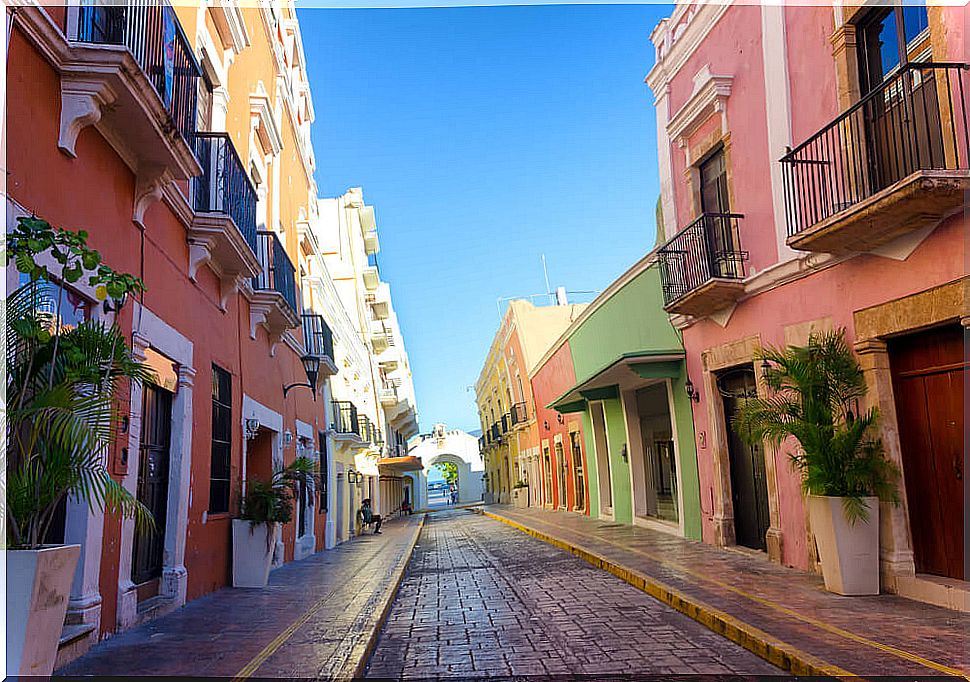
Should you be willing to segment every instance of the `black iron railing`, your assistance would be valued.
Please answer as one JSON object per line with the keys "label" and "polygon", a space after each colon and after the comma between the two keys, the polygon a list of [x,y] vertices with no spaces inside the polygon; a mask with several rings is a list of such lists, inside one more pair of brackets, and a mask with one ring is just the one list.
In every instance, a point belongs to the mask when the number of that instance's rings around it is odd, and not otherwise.
{"label": "black iron railing", "polygon": [[511,416],[509,412],[501,416],[501,429],[503,434],[507,433],[511,427]]}
{"label": "black iron railing", "polygon": [[513,426],[527,422],[528,418],[527,406],[525,402],[514,403],[511,412],[511,422]]}
{"label": "black iron railing", "polygon": [[196,130],[198,85],[202,72],[173,9],[166,2],[123,5],[119,4],[94,4],[77,6],[76,34],[68,37],[79,42],[126,46],[148,78],[169,114],[175,127],[189,144]]}
{"label": "black iron railing", "polygon": [[787,153],[782,159],[788,220],[788,234],[792,236],[866,199],[917,171],[926,170],[967,170],[969,156],[967,100],[970,90],[966,84],[969,65],[950,63],[910,63],[810,138]]}
{"label": "black iron railing", "polygon": [[479,447],[480,451],[484,450],[487,444],[485,435],[483,435],[479,437]]}
{"label": "black iron railing", "polygon": [[356,407],[351,401],[340,401],[336,400],[332,401],[333,421],[333,429],[336,433],[343,434],[354,434],[360,436],[360,423]]}
{"label": "black iron railing", "polygon": [[372,425],[370,419],[365,415],[358,415],[359,429],[358,433],[364,442],[372,442]]}
{"label": "black iron railing", "polygon": [[215,212],[229,215],[255,254],[257,249],[256,222],[257,194],[228,134],[217,132],[199,132],[194,135],[194,152],[202,168],[202,174],[192,179],[193,206],[197,212]]}
{"label": "black iron railing", "polygon": [[744,262],[747,258],[747,252],[741,250],[738,223],[743,216],[739,214],[725,214],[705,213],[662,246],[657,252],[665,306],[715,278],[740,280],[744,278]]}
{"label": "black iron railing", "polygon": [[304,340],[304,344],[307,354],[319,357],[334,358],[333,341],[332,332],[322,315],[311,313],[304,313],[302,317]]}
{"label": "black iron railing", "polygon": [[491,442],[500,442],[501,440],[500,426],[497,422],[492,424],[490,428]]}
{"label": "black iron railing", "polygon": [[294,312],[297,310],[296,295],[295,270],[288,256],[282,243],[274,232],[268,231],[258,231],[256,255],[263,266],[263,270],[257,277],[253,278],[253,288],[257,290],[274,290],[281,294]]}

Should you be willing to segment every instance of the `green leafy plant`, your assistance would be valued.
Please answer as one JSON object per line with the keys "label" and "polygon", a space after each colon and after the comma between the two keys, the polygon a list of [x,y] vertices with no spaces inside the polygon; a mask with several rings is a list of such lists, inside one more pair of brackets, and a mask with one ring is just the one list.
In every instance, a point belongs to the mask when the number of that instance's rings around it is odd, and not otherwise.
{"label": "green leafy plant", "polygon": [[[2,320],[6,331],[6,381],[7,409],[5,417],[6,519],[8,547],[34,549],[43,545],[59,506],[68,497],[135,520],[139,532],[151,532],[153,524],[152,514],[108,474],[104,462],[117,430],[121,391],[131,384],[153,378],[151,369],[134,358],[121,331],[115,325],[89,319],[71,327],[61,323],[64,290],[58,286],[56,298],[48,281],[76,282],[88,271],[88,283],[103,295],[121,299],[132,291],[144,290],[140,280],[102,265],[100,255],[86,246],[86,234],[56,229],[38,218],[23,218],[7,239],[6,260],[31,279],[8,297]],[[48,253],[61,267],[58,273],[39,263],[39,257]]]}
{"label": "green leafy plant", "polygon": [[528,488],[529,484],[525,481],[521,480],[518,480],[513,486],[514,489]]}
{"label": "green leafy plant", "polygon": [[459,474],[457,465],[452,462],[441,462],[434,465],[439,471],[446,482],[450,485],[456,484],[458,482]]}
{"label": "green leafy plant", "polygon": [[249,521],[252,526],[277,523],[285,524],[292,520],[293,512],[293,503],[299,493],[299,485],[312,485],[317,471],[315,461],[305,457],[299,457],[290,464],[276,471],[269,481],[259,480],[247,481],[246,489],[241,501],[239,518]]}
{"label": "green leafy plant", "polygon": [[868,519],[868,510],[863,498],[873,495],[885,500],[897,501],[898,468],[885,457],[881,441],[873,435],[879,416],[876,407],[857,415],[858,403],[867,393],[862,369],[846,343],[844,328],[836,331],[812,332],[806,346],[792,346],[782,349],[767,347],[758,352],[755,358],[768,363],[765,379],[772,395],[744,400],[734,418],[735,428],[742,438],[753,444],[765,440],[779,446],[788,438],[794,438],[800,446],[788,454],[792,465],[801,474],[803,488],[807,494],[842,498],[846,517],[852,522]]}

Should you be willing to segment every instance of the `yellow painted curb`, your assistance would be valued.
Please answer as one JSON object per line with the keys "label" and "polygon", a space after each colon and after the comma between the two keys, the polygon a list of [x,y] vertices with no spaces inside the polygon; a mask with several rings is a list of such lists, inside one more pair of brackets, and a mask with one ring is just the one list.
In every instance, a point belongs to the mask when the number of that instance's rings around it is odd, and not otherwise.
{"label": "yellow painted curb", "polygon": [[385,592],[383,603],[379,610],[379,615],[372,628],[362,652],[354,662],[353,655],[334,678],[338,679],[358,679],[363,678],[367,663],[375,647],[381,631],[390,613],[392,605],[402,582],[415,547],[418,541],[427,516],[422,515],[415,533],[395,570],[397,574],[390,589]]}
{"label": "yellow painted curb", "polygon": [[[422,515],[416,531],[395,570],[397,574],[392,588],[388,590],[377,621],[368,638],[362,655],[355,660],[346,662],[341,669],[341,674],[335,675],[336,679],[353,679],[362,675],[368,659],[377,640],[378,635],[390,611],[390,605],[397,592],[424,524],[426,516]],[[322,597],[289,626],[268,644],[232,678],[230,682],[242,682],[251,677],[266,660],[281,648],[283,644],[319,610],[326,604],[332,593],[328,593]],[[349,668],[353,669],[348,673],[343,673]]]}
{"label": "yellow painted curb", "polygon": [[799,676],[823,676],[853,679],[856,675],[816,657],[772,636],[760,629],[685,594],[656,579],[618,564],[590,550],[539,531],[502,516],[482,510],[482,515],[505,524],[551,545],[569,552],[594,566],[610,573],[748,650],[783,670]]}

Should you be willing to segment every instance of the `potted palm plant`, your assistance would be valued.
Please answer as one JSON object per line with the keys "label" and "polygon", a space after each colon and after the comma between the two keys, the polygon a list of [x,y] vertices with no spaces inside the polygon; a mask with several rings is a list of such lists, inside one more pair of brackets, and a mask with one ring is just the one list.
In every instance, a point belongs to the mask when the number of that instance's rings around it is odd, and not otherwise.
{"label": "potted palm plant", "polygon": [[115,325],[92,319],[65,325],[62,311],[67,293],[53,282],[73,283],[85,276],[98,297],[116,311],[127,293],[144,289],[140,280],[102,265],[99,254],[86,246],[86,233],[56,229],[38,218],[23,218],[7,238],[7,257],[29,281],[7,296],[3,320],[6,334],[5,494],[7,586],[7,669],[18,675],[49,675],[53,668],[80,545],[66,545],[50,531],[68,498],[134,519],[140,532],[152,532],[152,514],[108,474],[104,463],[119,419],[119,394],[128,383],[150,379],[152,370],[134,359],[123,334]]}
{"label": "potted palm plant", "polygon": [[896,502],[898,470],[885,456],[881,442],[874,434],[879,412],[873,407],[860,414],[858,404],[867,392],[862,370],[846,342],[844,330],[811,333],[806,346],[762,349],[758,355],[771,396],[746,400],[733,418],[739,434],[751,443],[765,440],[779,445],[791,438],[799,444],[789,452],[791,464],[800,473],[827,590],[844,595],[879,594],[878,517],[880,499]]}
{"label": "potted palm plant", "polygon": [[316,468],[314,461],[305,457],[299,457],[292,463],[276,471],[269,481],[257,480],[247,481],[245,493],[241,497],[239,518],[233,519],[233,587],[266,587],[280,527],[293,519],[293,503],[299,493],[299,485],[312,485]]}

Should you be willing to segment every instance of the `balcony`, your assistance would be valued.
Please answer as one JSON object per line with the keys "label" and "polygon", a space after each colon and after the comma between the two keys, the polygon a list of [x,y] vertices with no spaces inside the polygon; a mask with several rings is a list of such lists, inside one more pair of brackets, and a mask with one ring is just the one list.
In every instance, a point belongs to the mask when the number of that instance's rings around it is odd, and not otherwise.
{"label": "balcony", "polygon": [[365,294],[365,300],[370,307],[373,313],[374,319],[381,320],[386,320],[389,316],[389,301],[378,299],[377,294],[371,293]]}
{"label": "balcony", "polygon": [[376,266],[367,266],[362,273],[362,277],[365,287],[368,291],[372,291],[376,290],[380,282],[378,270]]}
{"label": "balcony", "polygon": [[512,426],[512,419],[510,413],[507,413],[501,416],[501,430],[502,434],[506,434],[511,430]]}
{"label": "balcony", "polygon": [[191,192],[194,215],[187,237],[189,245],[189,278],[195,280],[198,268],[206,263],[219,276],[221,283],[221,308],[225,311],[229,298],[236,292],[241,281],[259,276],[262,267],[257,257],[256,214],[257,194],[227,133],[195,133],[193,140],[194,153],[202,168],[202,173],[191,180]]}
{"label": "balcony", "polygon": [[500,443],[501,439],[500,424],[496,422],[491,425],[490,429],[491,443]]}
{"label": "balcony", "polygon": [[364,443],[373,443],[373,426],[369,418],[365,415],[358,415],[358,423],[359,427],[358,434]]}
{"label": "balcony", "polygon": [[799,250],[840,254],[871,251],[904,235],[932,225],[964,205],[970,184],[967,99],[970,93],[967,83],[968,64],[910,63],[783,158],[788,225],[788,245]]}
{"label": "balcony", "polygon": [[386,328],[382,322],[374,321],[371,326],[370,340],[374,354],[379,354],[385,351],[391,345],[390,336],[390,331]]}
{"label": "balcony", "polygon": [[392,357],[385,353],[380,356],[379,363],[380,367],[384,372],[389,373],[395,371],[399,366],[399,361],[396,357]]}
{"label": "balcony", "polygon": [[17,8],[18,26],[60,74],[60,120],[58,146],[64,153],[76,158],[76,141],[81,131],[94,124],[137,175],[134,220],[140,224],[147,206],[158,198],[160,188],[173,180],[187,180],[201,172],[190,145],[195,131],[198,86],[202,71],[172,8],[165,3],[71,5],[67,9],[66,33],[61,31],[44,8],[33,6]]}
{"label": "balcony", "polygon": [[398,390],[400,384],[400,380],[390,380],[382,386],[379,392],[381,405],[384,407],[395,407],[400,401]]}
{"label": "balcony", "polygon": [[511,424],[513,428],[525,425],[528,421],[528,414],[526,402],[520,402],[514,404],[510,413],[511,417]]}
{"label": "balcony", "polygon": [[486,448],[487,443],[486,439],[487,438],[483,435],[479,437],[479,448],[480,452],[484,451]]}
{"label": "balcony", "polygon": [[333,418],[332,429],[336,438],[341,439],[361,440],[360,420],[359,420],[356,406],[351,401],[345,401],[333,400],[332,405]]}
{"label": "balcony", "polygon": [[303,313],[302,318],[304,345],[307,354],[320,358],[320,373],[324,376],[333,376],[338,372],[334,357],[333,337],[332,332],[321,314]]}
{"label": "balcony", "polygon": [[259,324],[263,324],[269,335],[272,348],[280,341],[284,332],[300,326],[300,319],[297,314],[295,270],[281,242],[275,233],[268,231],[257,231],[257,256],[263,267],[262,272],[252,280],[253,297],[250,303],[251,318],[250,322],[252,339],[256,337],[256,329]]}
{"label": "balcony", "polygon": [[742,215],[705,213],[658,249],[657,256],[660,270],[665,310],[671,313],[700,317],[709,315],[733,304],[743,294],[744,262],[747,258],[747,252],[741,250],[738,223]]}
{"label": "balcony", "polygon": [[376,254],[380,251],[378,235],[376,230],[370,230],[364,234],[364,244],[366,255],[371,256]]}

